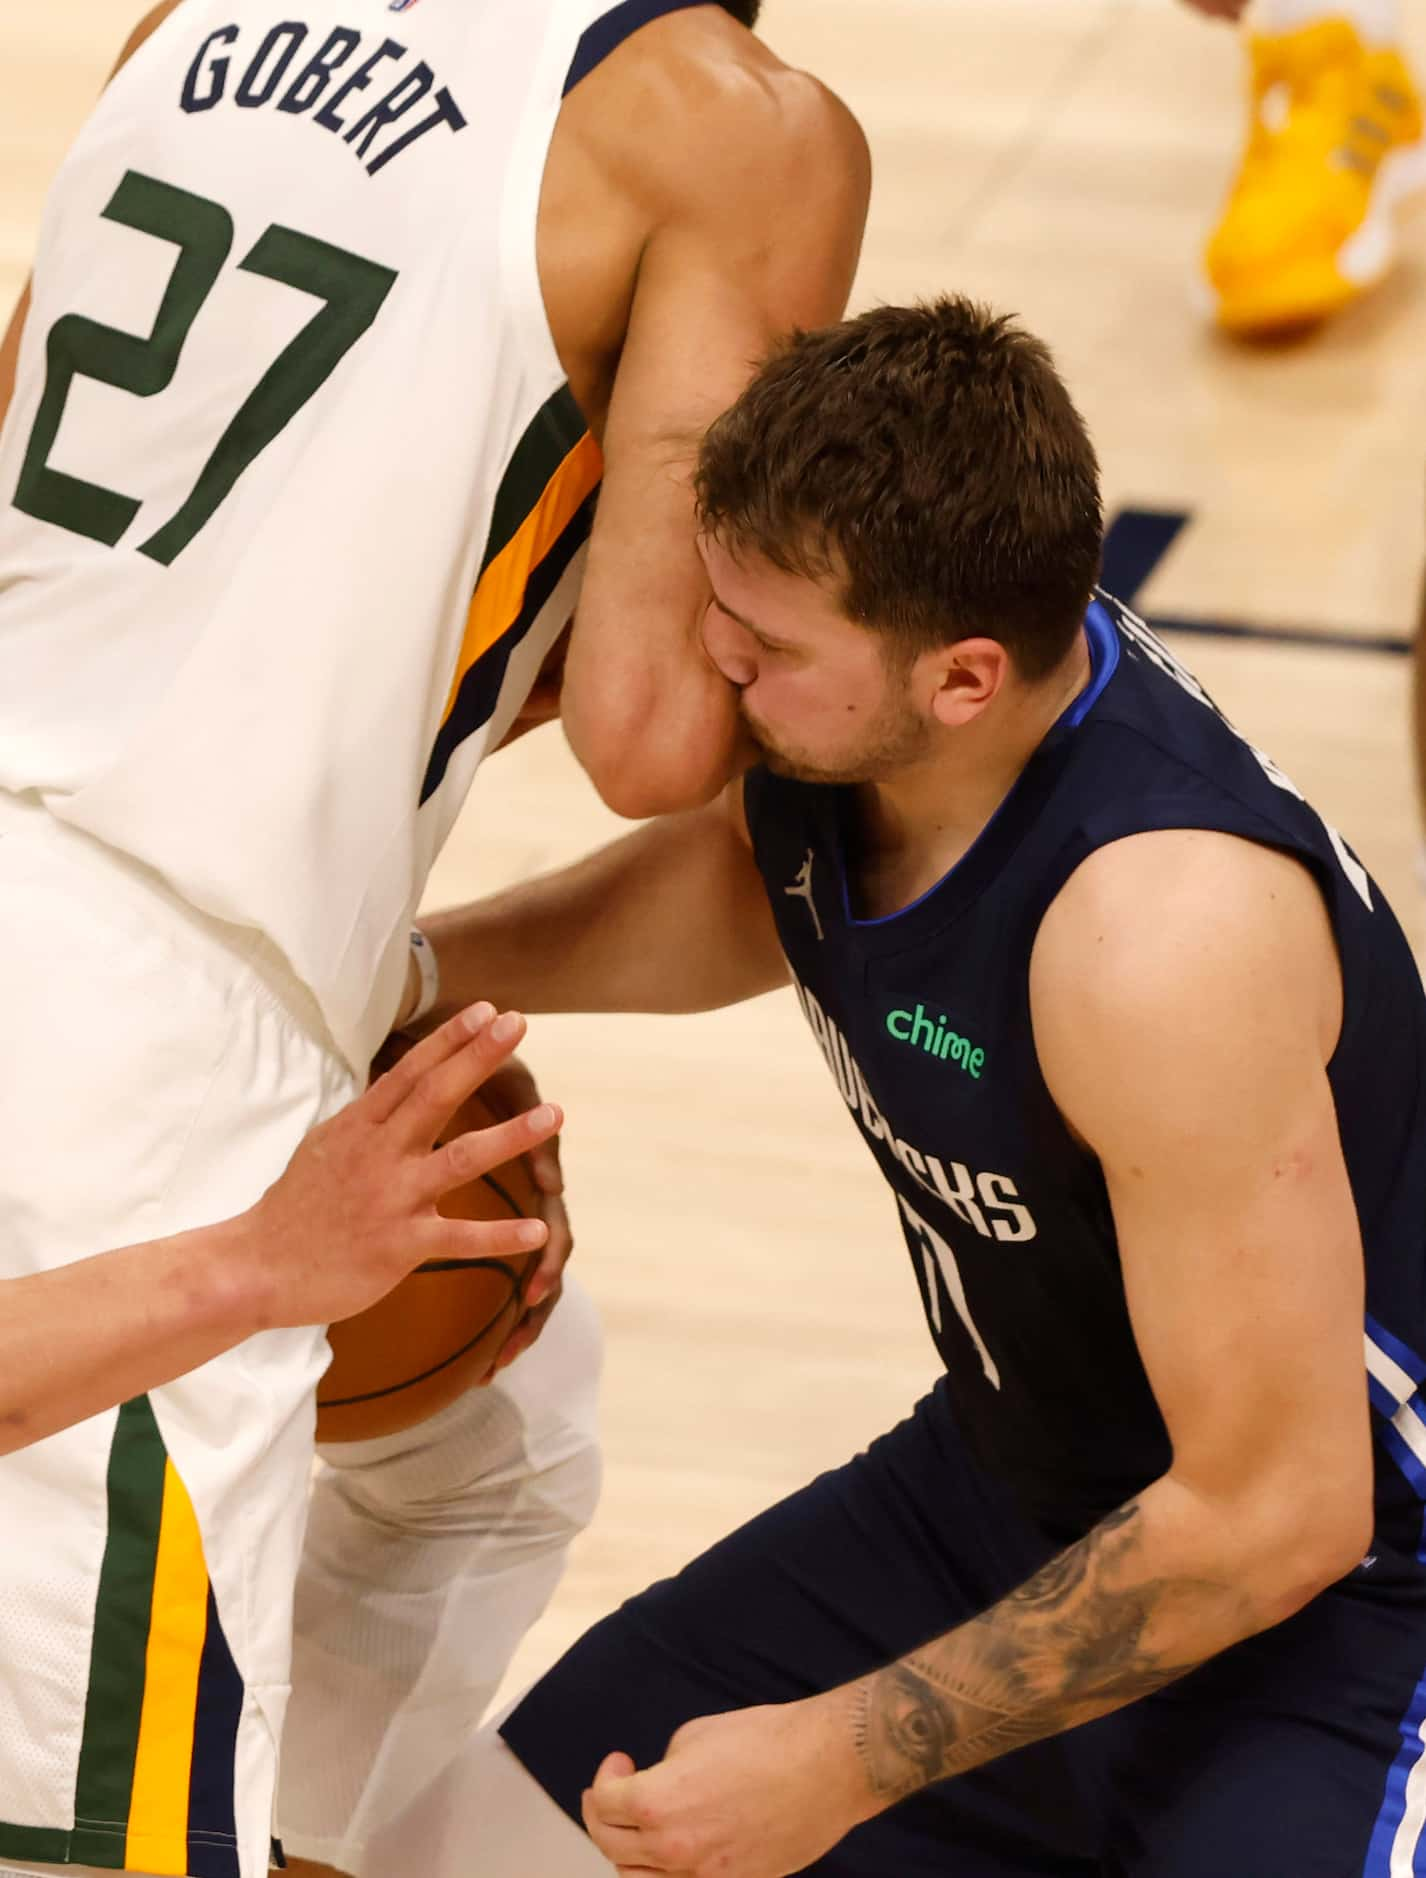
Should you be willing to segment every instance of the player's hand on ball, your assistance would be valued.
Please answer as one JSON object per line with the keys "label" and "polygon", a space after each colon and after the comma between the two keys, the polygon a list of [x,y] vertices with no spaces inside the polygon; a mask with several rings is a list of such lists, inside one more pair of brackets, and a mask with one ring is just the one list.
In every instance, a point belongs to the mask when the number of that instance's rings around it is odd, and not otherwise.
{"label": "player's hand on ball", "polygon": [[517,1219],[486,1221],[447,1219],[436,1210],[442,1196],[554,1138],[563,1122],[559,1109],[544,1104],[500,1124],[433,1145],[456,1110],[508,1060],[526,1030],[523,1017],[482,1004],[459,1014],[401,1057],[356,1100],[305,1138],[283,1174],[244,1219],[245,1240],[264,1325],[324,1324],[358,1313],[376,1302],[422,1262],[431,1259],[507,1258],[541,1248],[550,1233],[544,1221]]}
{"label": "player's hand on ball", "polygon": [[609,1755],[583,1799],[583,1821],[595,1845],[625,1878],[660,1872],[675,1878],[784,1878],[807,1869],[875,1810],[857,1756],[846,1691],[700,1719],[678,1730],[662,1763],[640,1774],[626,1754]]}
{"label": "player's hand on ball", "polygon": [[[526,1310],[506,1342],[490,1372],[492,1376],[515,1361],[537,1341],[562,1295],[564,1273],[575,1246],[565,1201],[559,1137],[555,1134],[528,1155],[530,1170],[542,1200],[540,1216],[550,1232],[540,1264],[531,1276],[525,1294]],[[508,1115],[531,1111],[542,1101],[536,1082],[526,1063],[513,1056],[483,1084],[484,1099],[493,1110]]]}

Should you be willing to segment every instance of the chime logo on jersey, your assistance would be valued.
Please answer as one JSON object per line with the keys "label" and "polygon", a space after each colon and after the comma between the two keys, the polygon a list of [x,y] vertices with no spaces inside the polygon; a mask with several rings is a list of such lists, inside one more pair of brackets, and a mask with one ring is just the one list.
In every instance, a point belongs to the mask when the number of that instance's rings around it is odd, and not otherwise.
{"label": "chime logo on jersey", "polygon": [[918,1003],[914,1010],[900,1009],[891,1011],[886,1018],[886,1029],[895,1040],[912,1046],[938,1060],[955,1064],[976,1080],[980,1079],[985,1062],[985,1051],[948,1027],[944,1014],[938,1020],[928,1017],[924,1005]]}

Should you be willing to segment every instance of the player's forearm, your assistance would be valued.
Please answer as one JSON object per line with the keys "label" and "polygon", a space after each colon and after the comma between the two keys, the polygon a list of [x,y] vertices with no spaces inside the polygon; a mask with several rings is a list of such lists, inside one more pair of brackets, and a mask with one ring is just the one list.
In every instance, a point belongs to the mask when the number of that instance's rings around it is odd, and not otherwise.
{"label": "player's forearm", "polygon": [[848,1721],[873,1811],[923,1787],[1122,1707],[1179,1678],[1229,1647],[1284,1619],[1356,1562],[1350,1521],[1314,1530],[1273,1495],[1235,1508],[1209,1504],[1169,1476],[1111,1516],[1006,1599],[975,1619],[849,1690]]}
{"label": "player's forearm", "polygon": [[753,859],[718,807],[656,821],[560,872],[526,883],[474,905],[423,917],[421,924],[436,951],[442,998],[429,1023],[477,997],[526,1012],[685,1012],[715,1008],[756,995],[784,981],[785,965]]}
{"label": "player's forearm", "polygon": [[256,1286],[249,1283],[243,1252],[245,1223],[237,1221],[111,1252],[41,1274],[4,1281],[0,1291],[0,1453],[10,1453],[188,1372],[262,1328],[264,1307]]}

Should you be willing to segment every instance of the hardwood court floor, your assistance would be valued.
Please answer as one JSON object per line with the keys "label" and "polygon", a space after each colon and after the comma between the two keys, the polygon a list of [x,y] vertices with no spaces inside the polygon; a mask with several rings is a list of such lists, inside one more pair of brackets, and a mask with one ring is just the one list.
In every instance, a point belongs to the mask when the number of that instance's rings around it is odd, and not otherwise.
{"label": "hardwood court floor", "polygon": [[[1018,312],[1052,344],[1099,440],[1110,507],[1172,508],[1193,518],[1140,598],[1147,612],[1363,636],[1407,634],[1421,562],[1426,411],[1426,215],[1407,228],[1407,259],[1389,286],[1305,346],[1254,353],[1216,339],[1193,307],[1194,258],[1231,167],[1239,133],[1241,68],[1234,35],[1165,0],[766,0],[766,36],[833,84],[861,114],[874,144],[878,185],[857,304],[963,289]],[[584,1278],[600,1301],[609,1337],[606,1500],[553,1608],[522,1648],[512,1682],[536,1670],[609,1605],[899,1417],[934,1373],[910,1271],[890,1207],[789,996],[702,1019],[540,1020],[529,1049],[549,1088],[570,1109],[567,1155]],[[1183,637],[1175,645],[1243,729],[1274,756],[1359,848],[1419,940],[1403,660],[1375,653]],[[133,19],[119,0],[52,0],[0,9],[0,293],[19,289],[47,177]],[[431,884],[433,903],[466,896],[579,852],[615,828],[575,773],[557,733],[540,733],[488,766]],[[1418,69],[1426,68],[1426,5],[1406,0]]]}

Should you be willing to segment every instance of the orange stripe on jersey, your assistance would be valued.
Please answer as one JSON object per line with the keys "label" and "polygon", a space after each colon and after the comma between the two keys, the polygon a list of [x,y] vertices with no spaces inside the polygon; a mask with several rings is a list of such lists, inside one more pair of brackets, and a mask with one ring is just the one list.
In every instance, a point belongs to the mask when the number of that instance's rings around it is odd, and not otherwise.
{"label": "orange stripe on jersey", "polygon": [[497,557],[485,568],[472,601],[456,670],[442,714],[443,724],[449,717],[466,674],[520,616],[530,576],[554,546],[581,505],[597,487],[603,474],[603,456],[593,436],[586,433],[561,462],[523,523]]}
{"label": "orange stripe on jersey", "polygon": [[144,1696],[125,1847],[126,1864],[133,1869],[160,1874],[186,1874],[189,1869],[189,1796],[200,1673],[207,1627],[209,1582],[197,1518],[186,1489],[170,1459],[166,1466],[161,1527],[154,1570]]}

